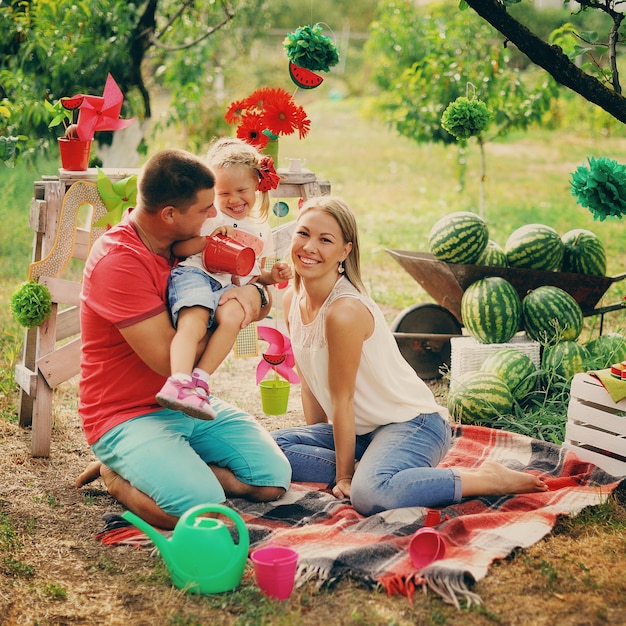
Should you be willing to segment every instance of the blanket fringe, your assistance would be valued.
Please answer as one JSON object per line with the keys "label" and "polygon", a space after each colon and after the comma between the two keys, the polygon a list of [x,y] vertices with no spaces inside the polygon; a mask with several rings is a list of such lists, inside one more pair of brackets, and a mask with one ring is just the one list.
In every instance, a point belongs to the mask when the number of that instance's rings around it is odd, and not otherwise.
{"label": "blanket fringe", "polygon": [[467,576],[462,572],[439,568],[431,566],[421,573],[427,586],[440,596],[446,603],[454,605],[458,609],[460,609],[460,600],[465,600],[468,609],[473,605],[481,605],[482,601],[481,597],[469,589]]}
{"label": "blanket fringe", "polygon": [[139,548],[147,547],[154,544],[145,534],[133,527],[119,528],[96,534],[96,539],[105,545],[122,545],[133,546]]}
{"label": "blanket fringe", "polygon": [[425,583],[424,579],[416,572],[408,575],[394,575],[381,578],[377,583],[384,588],[388,596],[399,594],[405,596],[409,601],[412,606],[414,593],[419,587],[423,587]]}

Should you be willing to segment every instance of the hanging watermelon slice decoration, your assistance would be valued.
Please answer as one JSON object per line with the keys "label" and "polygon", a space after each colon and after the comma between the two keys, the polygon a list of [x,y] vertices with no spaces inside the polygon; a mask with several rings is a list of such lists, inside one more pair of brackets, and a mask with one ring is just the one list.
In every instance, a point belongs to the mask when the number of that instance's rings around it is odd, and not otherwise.
{"label": "hanging watermelon slice decoration", "polygon": [[76,96],[71,98],[67,97],[61,98],[61,103],[64,108],[71,110],[78,109],[82,105],[84,98],[83,96]]}
{"label": "hanging watermelon slice decoration", "polygon": [[306,89],[312,89],[319,86],[324,81],[323,77],[305,68],[301,67],[290,61],[289,64],[289,73],[292,80],[299,87]]}
{"label": "hanging watermelon slice decoration", "polygon": [[271,366],[277,366],[283,363],[286,359],[286,354],[273,354],[263,353],[263,359]]}

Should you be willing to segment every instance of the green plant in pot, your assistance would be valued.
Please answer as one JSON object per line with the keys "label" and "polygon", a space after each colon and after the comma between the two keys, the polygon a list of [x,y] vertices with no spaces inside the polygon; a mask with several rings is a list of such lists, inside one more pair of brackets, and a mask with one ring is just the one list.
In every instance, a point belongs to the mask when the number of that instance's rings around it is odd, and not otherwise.
{"label": "green plant in pot", "polygon": [[[87,169],[89,160],[89,151],[96,131],[114,131],[128,127],[136,118],[124,119],[119,119],[124,97],[113,77],[109,73],[102,96],[79,94],[69,98],[62,98],[55,104],[48,104],[47,108],[55,115],[48,126],[54,126],[63,123],[66,129],[65,136],[59,139],[63,168],[71,170],[82,170]],[[74,111],[78,111],[76,124],[72,124],[74,115]],[[76,155],[75,150],[81,150],[80,155]],[[72,161],[65,160],[65,157],[72,157]]]}
{"label": "green plant in pot", "polygon": [[74,120],[74,113],[83,99],[79,98],[62,98],[53,103],[47,100],[43,102],[51,118],[48,127],[53,128],[63,125],[64,135],[58,138],[62,167],[67,170],[73,171],[86,170],[89,164],[89,157],[92,143],[92,139],[82,139],[77,136]]}

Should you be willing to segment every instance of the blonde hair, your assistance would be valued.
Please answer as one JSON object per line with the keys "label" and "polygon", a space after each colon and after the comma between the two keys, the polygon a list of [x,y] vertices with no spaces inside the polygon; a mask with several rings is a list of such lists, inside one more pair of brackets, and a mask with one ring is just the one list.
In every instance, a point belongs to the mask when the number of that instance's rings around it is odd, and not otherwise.
{"label": "blonde hair", "polygon": [[[215,140],[210,146],[206,156],[206,161],[210,168],[226,168],[232,166],[239,165],[250,168],[253,172],[257,180],[261,179],[260,167],[263,156],[256,148],[241,139],[234,137],[226,137]],[[257,216],[264,221],[268,219],[270,199],[269,198],[269,192],[262,192],[260,190],[256,207],[257,211]]]}
{"label": "blonde hair", "polygon": [[[304,203],[300,209],[296,223],[307,211],[316,210],[324,212],[334,218],[340,228],[345,245],[352,242],[352,247],[343,263],[344,270],[343,274],[359,292],[366,294],[367,292],[361,277],[360,262],[360,253],[357,222],[353,212],[343,200],[336,196],[321,196],[311,198]],[[295,290],[300,290],[301,277],[296,273],[294,279]]]}

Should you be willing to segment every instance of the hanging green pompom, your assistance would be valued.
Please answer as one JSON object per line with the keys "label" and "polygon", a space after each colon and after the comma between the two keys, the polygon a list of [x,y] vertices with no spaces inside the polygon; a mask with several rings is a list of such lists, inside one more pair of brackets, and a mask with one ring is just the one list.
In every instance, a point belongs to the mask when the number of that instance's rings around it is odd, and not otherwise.
{"label": "hanging green pompom", "polygon": [[491,112],[484,102],[475,98],[470,99],[464,96],[461,96],[447,106],[442,115],[441,124],[444,129],[459,140],[464,140],[474,136],[480,135],[487,127],[491,119]]}
{"label": "hanging green pompom", "polygon": [[21,285],[10,297],[10,306],[12,314],[18,323],[27,328],[32,328],[41,324],[52,312],[52,299],[48,288],[44,285],[33,281],[29,281]]}
{"label": "hanging green pompom", "polygon": [[603,221],[608,217],[616,217],[621,219],[622,215],[626,213],[626,166],[619,164],[614,160],[603,157],[596,159],[591,156],[588,160],[589,167],[579,166],[571,178],[571,189],[573,194],[577,199],[578,204],[590,210],[595,220]]}
{"label": "hanging green pompom", "polygon": [[318,24],[298,27],[295,32],[288,34],[283,43],[289,60],[297,66],[313,71],[327,71],[339,62],[339,56],[335,44],[329,37],[322,35],[322,27]]}

